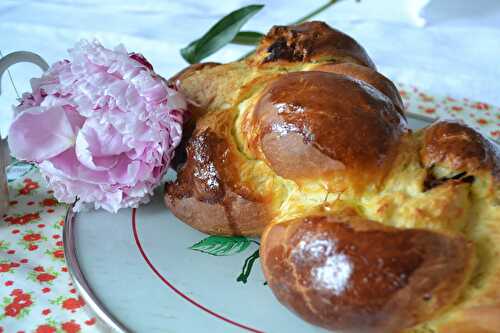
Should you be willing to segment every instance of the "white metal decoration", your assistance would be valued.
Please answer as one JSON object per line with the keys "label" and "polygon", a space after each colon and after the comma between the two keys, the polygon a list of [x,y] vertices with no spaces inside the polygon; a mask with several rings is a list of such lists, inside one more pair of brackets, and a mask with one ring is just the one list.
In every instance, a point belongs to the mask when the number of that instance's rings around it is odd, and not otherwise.
{"label": "white metal decoration", "polygon": [[[0,96],[2,91],[2,79],[3,75],[8,69],[12,65],[22,62],[27,62],[35,64],[43,70],[41,71],[46,71],[49,67],[46,61],[41,57],[35,53],[24,51],[18,51],[9,54],[0,59]],[[2,140],[0,135],[0,217],[6,213],[9,204],[8,187],[6,175],[6,168],[10,159],[5,140]]]}

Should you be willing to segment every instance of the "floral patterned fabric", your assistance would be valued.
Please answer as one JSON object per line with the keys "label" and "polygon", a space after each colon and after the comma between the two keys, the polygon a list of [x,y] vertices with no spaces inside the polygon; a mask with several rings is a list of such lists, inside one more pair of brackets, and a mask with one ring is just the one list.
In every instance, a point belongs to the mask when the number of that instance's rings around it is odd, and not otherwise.
{"label": "floral patterned fabric", "polygon": [[52,191],[47,189],[37,170],[28,164],[18,163],[8,169],[10,199],[8,215],[3,216],[0,228],[0,332],[72,333],[81,332],[100,332],[96,318],[86,309],[84,301],[73,286],[64,259],[62,232],[67,206],[59,203],[52,197]]}
{"label": "floral patterned fabric", "polygon": [[399,83],[398,88],[405,104],[410,111],[434,118],[454,118],[461,119],[484,134],[484,135],[499,141],[500,137],[500,107],[485,103],[476,101],[472,101],[466,98],[454,98],[449,96],[439,97],[433,96],[415,86],[410,85],[406,85]]}
{"label": "floral patterned fabric", "polygon": [[[9,212],[0,221],[0,333],[21,332],[34,332],[39,333],[104,332],[105,330],[86,306],[84,300],[80,297],[72,284],[64,259],[62,232],[67,205],[60,204],[53,197],[53,192],[49,190],[36,169],[19,162],[8,169],[10,200]],[[448,97],[435,97],[413,86],[399,84],[399,88],[405,103],[411,111],[434,117],[449,117],[460,118],[494,139],[500,139],[500,108],[483,103]]]}

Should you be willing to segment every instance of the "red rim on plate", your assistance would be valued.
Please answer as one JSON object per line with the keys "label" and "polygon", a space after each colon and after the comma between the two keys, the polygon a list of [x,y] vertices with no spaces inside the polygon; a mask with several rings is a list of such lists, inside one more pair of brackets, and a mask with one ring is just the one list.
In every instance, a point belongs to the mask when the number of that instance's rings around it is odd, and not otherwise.
{"label": "red rim on plate", "polygon": [[[131,331],[115,317],[111,313],[103,304],[94,292],[88,283],[80,267],[78,260],[78,254],[76,248],[75,233],[76,213],[74,213],[71,206],[68,210],[63,229],[63,238],[65,255],[65,259],[68,267],[68,271],[74,282],[74,284],[90,309],[94,311],[98,318],[112,329],[117,332],[123,333]],[[199,309],[224,322],[250,332],[259,333],[263,333],[263,331],[255,329],[226,317],[210,309],[206,306],[191,298],[177,288],[164,276],[158,271],[147,255],[141,244],[137,229],[136,216],[136,209],[132,209],[131,214],[131,220],[134,240],[140,254],[155,275],[172,291]]]}

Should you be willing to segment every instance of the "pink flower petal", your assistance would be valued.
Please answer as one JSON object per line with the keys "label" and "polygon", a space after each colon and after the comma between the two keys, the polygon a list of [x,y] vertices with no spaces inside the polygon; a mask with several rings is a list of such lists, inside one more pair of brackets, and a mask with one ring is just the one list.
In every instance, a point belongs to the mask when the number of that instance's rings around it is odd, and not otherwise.
{"label": "pink flower petal", "polygon": [[131,149],[123,143],[123,137],[111,124],[107,123],[102,124],[93,118],[88,120],[77,135],[75,150],[77,158],[82,164],[90,169],[99,171],[112,169],[118,162],[122,154]]}
{"label": "pink flower petal", "polygon": [[61,178],[65,178],[69,181],[77,180],[87,182],[93,184],[110,184],[112,183],[107,172],[103,171],[93,170],[81,164],[77,157],[74,149],[70,148],[62,153],[48,160],[46,160],[39,164],[40,169],[48,175],[54,175]]}
{"label": "pink flower petal", "polygon": [[98,41],[82,41],[69,51],[71,59],[56,62],[40,78],[32,80],[32,92],[23,94],[21,105],[16,108],[18,115],[11,128],[9,142],[14,156],[36,162],[58,200],[71,203],[78,197],[76,210],[89,205],[115,212],[122,207],[136,207],[142,203],[147,202],[167,169],[175,149],[181,139],[186,107],[185,97],[174,87],[169,87],[163,79],[152,71],[145,58],[137,54],[130,55],[122,45],[112,50],[106,49]]}
{"label": "pink flower petal", "polygon": [[72,124],[72,119],[68,117],[65,111],[62,107],[55,107],[47,109],[40,107],[34,107],[24,111],[17,116],[10,127],[8,140],[10,149],[13,155],[20,159],[32,161],[40,161],[54,157],[74,145],[76,137]]}

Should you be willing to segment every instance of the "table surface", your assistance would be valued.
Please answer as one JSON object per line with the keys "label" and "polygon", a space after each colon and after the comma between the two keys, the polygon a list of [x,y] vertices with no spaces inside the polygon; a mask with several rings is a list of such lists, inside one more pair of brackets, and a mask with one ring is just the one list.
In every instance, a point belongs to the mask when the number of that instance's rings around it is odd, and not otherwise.
{"label": "table surface", "polygon": [[[316,17],[352,35],[366,48],[381,72],[397,82],[408,98],[419,99],[417,111],[428,114],[441,116],[450,113],[482,129],[485,134],[498,138],[499,109],[491,105],[500,105],[500,57],[500,1],[494,0],[457,1],[447,0],[433,0],[421,11],[414,9],[428,1],[416,0],[353,1],[345,0]],[[115,0],[103,2],[96,0],[71,1],[67,0],[24,1],[4,0],[0,4],[0,50],[3,54],[22,49],[39,53],[51,63],[66,56],[66,51],[80,38],[99,38],[108,48],[122,42],[130,51],[141,52],[152,62],[157,72],[167,77],[182,69],[186,64],[179,54],[179,49],[200,35],[222,15],[252,1],[226,0],[222,6],[213,1],[191,1]],[[83,302],[71,287],[60,251],[62,247],[60,221],[66,207],[55,202],[35,172],[11,182],[11,210],[0,224],[0,296],[4,297],[0,309],[0,332],[33,331],[56,332],[102,331],[95,319],[86,312]],[[266,8],[247,24],[245,29],[265,32],[273,24],[291,22],[313,8],[322,5],[323,1],[277,1],[259,1],[266,4]],[[7,78],[3,78],[4,93],[0,99],[0,132],[5,135],[10,119],[10,105],[14,104],[16,95]],[[19,92],[29,89],[29,78],[40,73],[31,65],[21,64],[13,67],[11,72]],[[208,59],[222,62],[233,60],[249,50],[245,47],[230,45]],[[428,93],[446,97],[440,103],[447,106],[436,111]],[[464,103],[476,111],[464,113],[460,109]],[[428,22],[424,27],[417,27],[419,16]],[[456,101],[453,97],[466,98]],[[476,99],[486,103],[475,103]]]}
{"label": "table surface", "polygon": [[[354,36],[367,50],[381,72],[398,82],[414,84],[437,93],[469,98],[500,105],[500,56],[500,0],[433,0],[420,12],[418,7],[429,0],[364,0],[358,3],[353,0],[343,0],[316,17]],[[272,24],[285,24],[293,21],[326,1],[322,0],[299,1],[229,0],[223,2],[204,0],[109,0],[104,2],[97,0],[1,0],[0,5],[0,51],[4,54],[21,49],[37,52],[51,63],[66,56],[66,50],[82,38],[90,39],[97,37],[109,48],[121,42],[131,51],[142,52],[154,65],[157,72],[166,78],[187,65],[179,54],[179,49],[205,32],[218,18],[234,9],[253,2],[264,3],[266,7],[246,25],[245,29],[266,32]],[[15,103],[16,94],[4,76],[3,85],[6,89],[0,100],[0,133],[6,133],[11,113],[10,106]],[[39,74],[39,70],[29,63],[13,66],[12,73],[19,91],[28,90],[29,78]],[[248,51],[248,47],[232,45],[223,49],[208,59],[222,62],[233,60]],[[422,28],[416,25],[415,18],[420,14],[428,23]]]}

